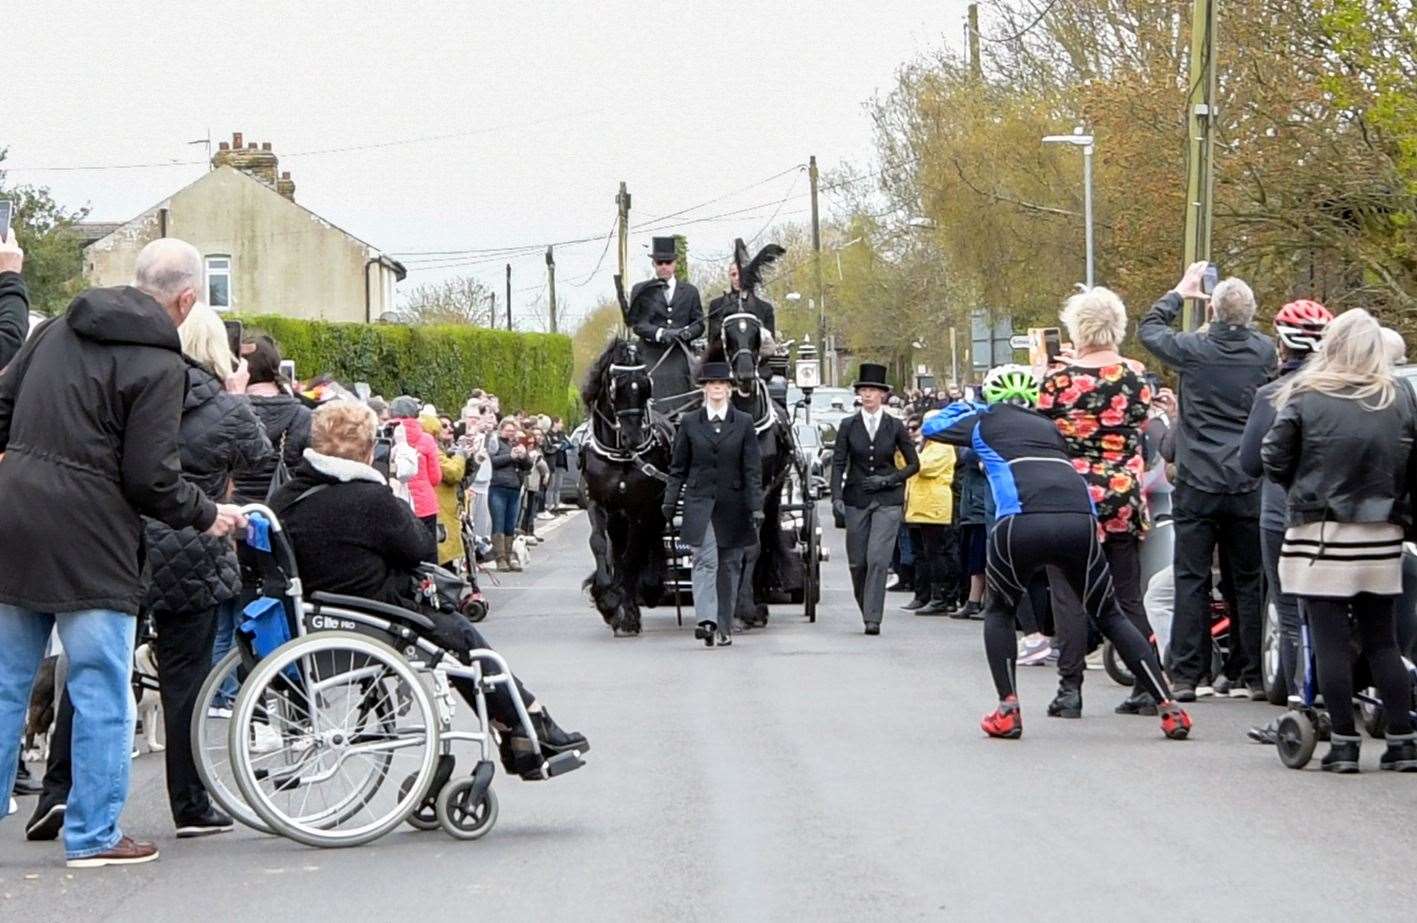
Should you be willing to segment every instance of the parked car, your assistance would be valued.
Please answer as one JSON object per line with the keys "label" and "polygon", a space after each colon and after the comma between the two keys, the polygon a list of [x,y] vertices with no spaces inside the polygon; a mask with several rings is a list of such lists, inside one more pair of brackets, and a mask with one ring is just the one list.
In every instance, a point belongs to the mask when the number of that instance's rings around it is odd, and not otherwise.
{"label": "parked car", "polygon": [[569,446],[567,451],[568,469],[562,481],[559,502],[573,504],[582,508],[588,506],[584,488],[581,482],[580,457],[581,446],[589,431],[589,422],[584,422],[573,430],[568,440]]}

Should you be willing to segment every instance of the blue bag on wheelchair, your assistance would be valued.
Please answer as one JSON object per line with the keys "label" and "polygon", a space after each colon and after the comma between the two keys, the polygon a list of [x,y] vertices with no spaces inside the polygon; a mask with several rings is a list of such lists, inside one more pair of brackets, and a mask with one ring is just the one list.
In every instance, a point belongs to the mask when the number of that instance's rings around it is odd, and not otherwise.
{"label": "blue bag on wheelchair", "polygon": [[290,628],[282,602],[278,599],[267,597],[260,597],[248,604],[243,611],[245,618],[240,625],[240,630],[251,639],[251,647],[257,658],[263,658],[291,638]]}

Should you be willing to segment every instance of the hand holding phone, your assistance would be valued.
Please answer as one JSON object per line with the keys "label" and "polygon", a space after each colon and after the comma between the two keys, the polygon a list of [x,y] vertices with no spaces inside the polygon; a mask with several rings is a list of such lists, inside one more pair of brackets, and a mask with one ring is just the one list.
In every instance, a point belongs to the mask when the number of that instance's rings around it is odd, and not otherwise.
{"label": "hand holding phone", "polygon": [[7,199],[0,199],[0,272],[21,272],[23,268],[24,254],[17,242],[13,231],[10,227],[10,222],[12,215],[12,202]]}
{"label": "hand holding phone", "polygon": [[1211,295],[1219,281],[1219,271],[1216,264],[1207,262],[1201,278],[1201,289],[1204,294]]}
{"label": "hand holding phone", "polygon": [[13,209],[13,205],[12,201],[8,199],[0,198],[0,243],[8,242],[11,236],[10,224],[12,219]]}

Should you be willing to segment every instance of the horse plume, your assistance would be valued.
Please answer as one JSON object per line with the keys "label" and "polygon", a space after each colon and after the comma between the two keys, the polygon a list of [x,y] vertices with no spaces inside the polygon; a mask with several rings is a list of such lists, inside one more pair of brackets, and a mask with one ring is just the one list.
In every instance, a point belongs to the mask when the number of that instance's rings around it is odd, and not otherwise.
{"label": "horse plume", "polygon": [[734,251],[734,258],[739,270],[739,289],[746,294],[753,294],[758,285],[762,283],[764,273],[777,259],[786,253],[785,248],[775,244],[767,244],[754,256],[749,260],[747,247],[741,238],[735,240]]}

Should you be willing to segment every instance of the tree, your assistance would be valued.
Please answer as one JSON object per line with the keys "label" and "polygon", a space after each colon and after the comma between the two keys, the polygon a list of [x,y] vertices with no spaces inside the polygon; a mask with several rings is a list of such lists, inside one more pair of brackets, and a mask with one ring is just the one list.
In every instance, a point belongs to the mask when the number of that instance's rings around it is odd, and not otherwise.
{"label": "tree", "polygon": [[622,322],[620,308],[617,300],[608,300],[602,302],[587,314],[572,333],[573,369],[573,381],[578,386],[611,339],[618,333]]}
{"label": "tree", "polygon": [[422,325],[445,324],[466,324],[478,326],[494,326],[491,289],[472,276],[461,276],[432,283],[421,284],[410,291],[399,314],[404,322]]}
{"label": "tree", "polygon": [[[69,210],[56,203],[46,187],[24,185],[7,188],[4,171],[0,169],[0,198],[10,198],[14,204],[12,224],[18,242],[25,252],[24,274],[32,309],[48,316],[61,312],[82,288],[82,253],[78,240],[71,229],[88,214],[88,209]],[[6,152],[0,148],[0,164],[5,160]]]}

